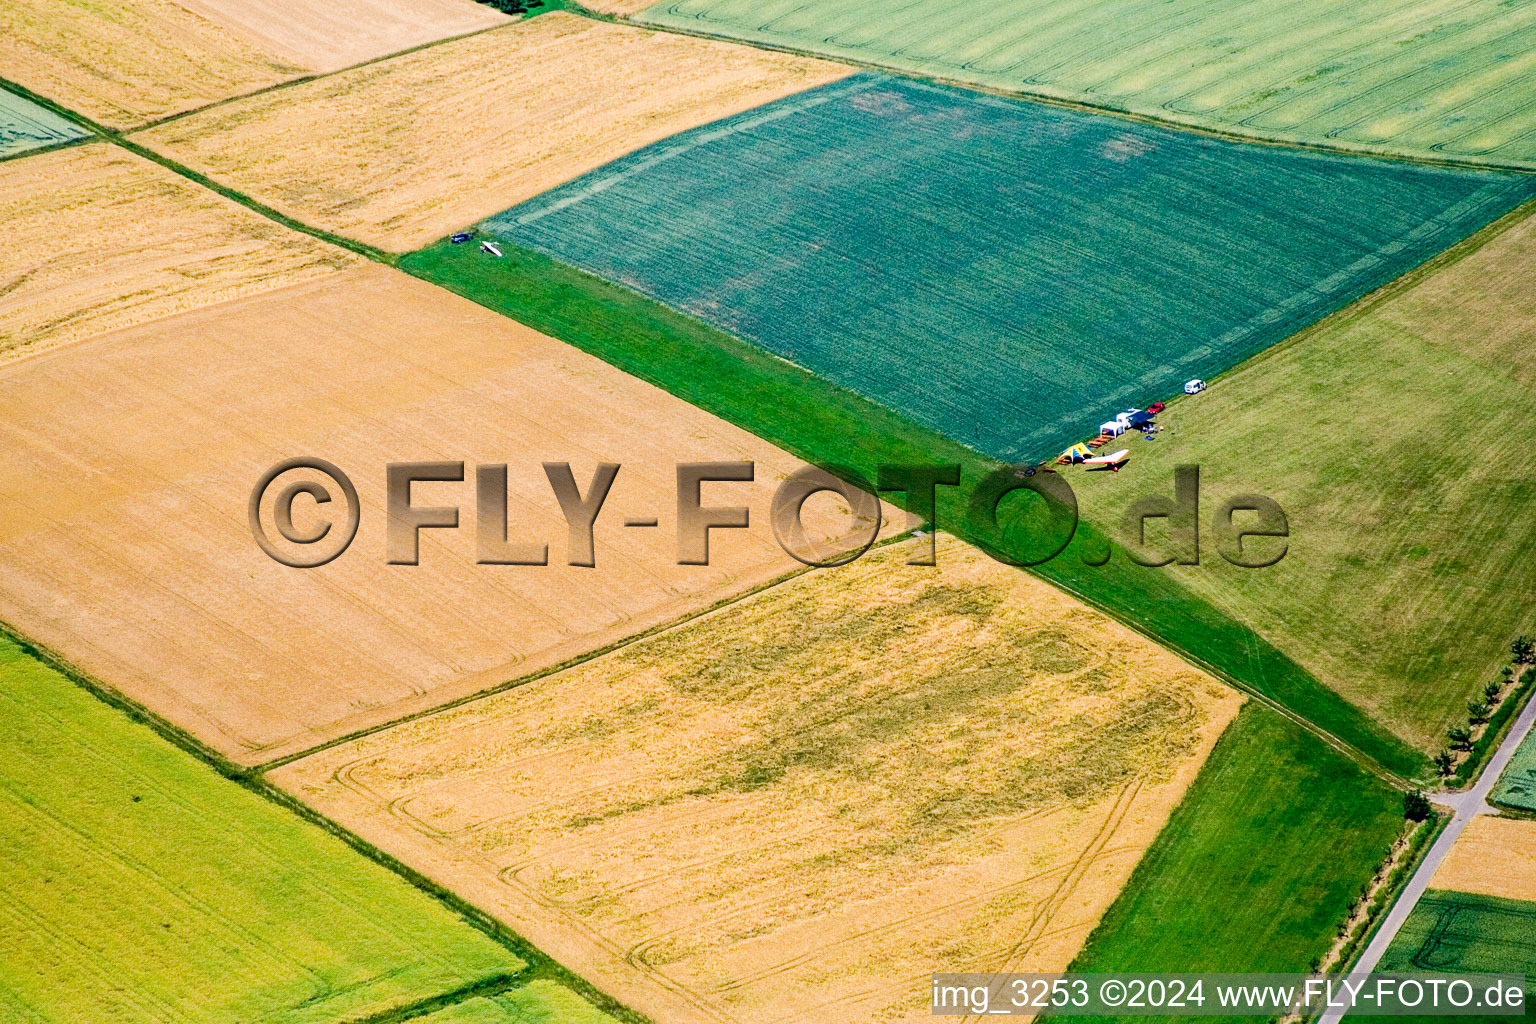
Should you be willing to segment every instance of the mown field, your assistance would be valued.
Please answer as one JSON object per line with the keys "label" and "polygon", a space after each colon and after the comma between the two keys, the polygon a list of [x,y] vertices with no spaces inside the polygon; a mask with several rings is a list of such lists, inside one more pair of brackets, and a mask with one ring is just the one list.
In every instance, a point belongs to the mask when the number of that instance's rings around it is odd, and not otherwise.
{"label": "mown field", "polygon": [[1380,961],[1378,971],[1524,974],[1527,979],[1527,1001],[1524,1015],[1507,1015],[1399,1018],[1403,1020],[1452,1020],[1469,1024],[1494,1024],[1536,1018],[1536,983],[1536,902],[1506,899],[1433,888],[1425,893]]}
{"label": "mown field", "polygon": [[1401,797],[1311,735],[1265,708],[1249,704],[1219,742],[1172,818],[1072,965],[1073,971],[1262,972],[1300,971],[1330,948],[1336,925],[1345,918],[1361,884],[1380,866],[1402,826]]}
{"label": "mown field", "polygon": [[84,137],[87,133],[83,128],[22,96],[0,89],[0,159],[43,146],[52,145]]}
{"label": "mown field", "polygon": [[500,694],[406,723],[275,769],[272,781],[493,913],[599,987],[657,1020],[925,1020],[931,970],[1061,970],[1117,894],[1237,710],[1240,697],[1123,626],[957,541],[941,538],[937,569],[906,566],[910,543],[884,546],[850,566],[805,574],[599,658]]}
{"label": "mown field", "polygon": [[1234,0],[1171,8],[1160,0],[1101,0],[1063,5],[1040,0],[971,0],[961,5],[931,0],[664,0],[640,15],[641,22],[759,42],[996,88],[1078,101],[1224,132],[1390,153],[1536,167],[1536,97],[1526,85],[1536,68],[1536,12],[1530,5],[1486,0],[1449,5],[1429,0],[1375,0],[1346,4],[1315,0],[1283,5]]}
{"label": "mown field", "polygon": [[192,309],[329,275],[358,261],[352,254],[277,224],[150,161],[102,141],[0,163],[0,220],[5,226],[5,245],[0,248],[0,360],[65,344]]}
{"label": "mown field", "polygon": [[1466,718],[1466,703],[1505,666],[1510,638],[1531,629],[1530,593],[1536,592],[1536,527],[1527,513],[1536,497],[1536,421],[1528,413],[1536,379],[1536,292],[1529,287],[1536,261],[1536,217],[1526,216],[1408,287],[1394,290],[1222,379],[1207,394],[1176,402],[1162,418],[1168,427],[1155,443],[1131,442],[1132,467],[1111,480],[1085,474],[1073,476],[1085,518],[1115,530],[1128,503],[1149,491],[1171,495],[1173,467],[1184,462],[1200,465],[1208,517],[1220,500],[1237,493],[1267,494],[1286,509],[1292,535],[1285,559],[1269,569],[1235,568],[1220,557],[1209,534],[1201,565],[1139,571],[1141,576],[1168,575],[1264,637],[1405,740],[1430,753],[1441,747],[1446,727]]}
{"label": "mown field", "polygon": [[1532,179],[1445,171],[1239,145],[1106,118],[868,73],[669,138],[483,222],[483,231],[613,280],[722,328],[997,459],[1041,459],[1088,435],[1121,408],[1168,398],[1190,377],[1214,375],[1404,272],[1536,192]]}
{"label": "mown field", "polygon": [[1510,763],[1491,793],[1489,799],[1498,803],[1531,811],[1536,811],[1536,731],[1521,743]]}
{"label": "mown field", "polygon": [[[368,264],[317,281],[159,321],[0,368],[0,618],[243,764],[260,763],[535,672],[693,612],[802,567],[776,545],[767,513],[776,486],[800,464],[782,450],[579,352],[395,270]],[[352,477],[360,497],[359,535],[347,553],[319,569],[289,568],[264,555],[252,536],[245,509],[259,477],[279,460],[298,455],[326,458]],[[389,565],[385,488],[387,463],[465,459],[464,481],[415,485],[414,502],[459,507],[461,528],[422,531],[416,566]],[[755,480],[703,485],[702,501],[750,508],[752,528],[714,532],[708,566],[678,565],[676,515],[678,462],[753,461]],[[600,461],[621,465],[594,529],[594,568],[570,565],[569,531],[542,464],[567,461],[584,496]],[[507,465],[507,539],[547,555],[548,565],[479,565],[476,466]],[[859,529],[849,516],[827,511],[823,536]],[[301,531],[328,512],[305,499],[295,507]],[[302,478],[294,473],[269,489],[262,510],[269,535],[277,490]],[[626,529],[630,517],[656,516],[654,529]]]}
{"label": "mown field", "polygon": [[234,1020],[310,1024],[359,1020],[483,982],[512,977],[526,966],[519,956],[338,839],[236,784],[74,685],[6,638],[0,638],[0,885],[7,899],[0,921],[0,1014],[16,1022],[125,1021],[224,1024]]}
{"label": "mown field", "polygon": [[408,250],[673,134],[849,74],[843,65],[600,22],[556,11],[531,20],[189,116],[135,136],[136,140],[307,223],[394,251]]}

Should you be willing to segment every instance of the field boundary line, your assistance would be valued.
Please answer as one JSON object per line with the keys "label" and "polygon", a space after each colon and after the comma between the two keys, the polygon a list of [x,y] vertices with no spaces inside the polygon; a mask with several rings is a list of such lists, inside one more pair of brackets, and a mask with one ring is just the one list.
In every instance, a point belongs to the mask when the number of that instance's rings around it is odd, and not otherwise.
{"label": "field boundary line", "polygon": [[[96,138],[87,137],[71,142],[77,144],[93,141],[105,141],[159,165],[215,193],[291,230],[307,235],[388,266],[394,266],[400,257],[375,247],[307,224],[186,166],[86,117],[0,76],[0,87],[39,104],[89,130]],[[15,156],[31,156],[34,150]],[[43,151],[61,148],[47,146]]]}
{"label": "field boundary line", "polygon": [[[262,775],[323,752],[389,729],[444,712],[527,685],[597,659],[638,642],[668,632],[742,601],[761,594],[815,570],[814,566],[803,565],[737,593],[721,598],[711,604],[568,658],[552,666],[506,680],[487,688],[377,724],[365,727],[305,749],[257,765],[247,770],[254,775]],[[872,550],[898,543],[910,537],[911,530],[905,531],[871,545]]]}
{"label": "field boundary line", "polygon": [[[561,965],[507,925],[455,893],[263,778],[255,769],[243,768],[155,712],[83,671],[45,645],[31,639],[4,621],[0,621],[0,634],[14,643],[23,651],[109,707],[148,728],[223,777],[335,837],[355,851],[436,900],[458,918],[521,958],[527,966],[515,975],[498,974],[468,987],[513,978],[515,987],[538,978],[555,980],[624,1024],[652,1024],[646,1018]],[[406,1014],[401,1012],[423,1004],[417,1004],[348,1022],[352,1024],[393,1024],[441,1007],[433,1006]],[[479,992],[465,992],[455,1003]]]}
{"label": "field boundary line", "polygon": [[[1432,274],[1458,263],[1536,213],[1536,199],[1530,199],[1385,284],[1231,367],[1210,377],[1207,381],[1218,381],[1252,365],[1256,365],[1322,333],[1354,322],[1379,306],[1411,290]],[[1168,401],[1169,406],[1186,400],[1188,396],[1178,395]]]}
{"label": "field boundary line", "polygon": [[799,47],[764,40],[748,39],[666,24],[643,23],[632,16],[606,15],[569,0],[563,9],[595,21],[625,25],[634,28],[727,43],[824,61],[864,70],[1092,114],[1096,114],[1235,143],[1299,150],[1326,155],[1379,160],[1448,169],[1497,171],[1536,176],[1536,164],[1527,162],[1505,163],[1474,158],[1436,157],[1393,150],[1334,144],[1235,131],[1185,122],[1116,106],[1037,91],[999,87],[938,74],[913,71],[845,55],[830,55]]}
{"label": "field boundary line", "polygon": [[122,130],[116,133],[124,136],[150,130],[207,112],[214,109],[289,88],[316,82],[437,46],[455,42],[507,28],[530,19],[530,16],[469,31],[464,33],[416,44],[407,48],[377,56],[335,70],[312,72],[295,78],[261,87],[248,92],[212,101],[201,106],[167,116]]}

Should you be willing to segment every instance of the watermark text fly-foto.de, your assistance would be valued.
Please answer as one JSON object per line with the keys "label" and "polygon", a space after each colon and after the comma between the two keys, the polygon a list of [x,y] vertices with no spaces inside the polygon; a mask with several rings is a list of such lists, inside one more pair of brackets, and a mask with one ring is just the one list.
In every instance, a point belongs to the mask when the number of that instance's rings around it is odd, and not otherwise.
{"label": "watermark text fly-foto.de", "polygon": [[[972,480],[963,480],[960,465],[881,465],[873,483],[848,470],[803,466],[775,487],[767,516],[777,543],[790,556],[812,567],[854,562],[878,540],[883,522],[880,494],[898,495],[915,522],[927,527],[909,564],[935,565],[934,529],[951,529],[976,540],[993,557],[1013,565],[1038,565],[1063,555],[1079,530],[1077,495],[1062,474],[1038,472],[1035,466],[1003,466]],[[552,537],[525,535],[526,525],[509,521],[508,464],[453,461],[389,462],[383,468],[386,563],[401,566],[420,565],[423,531],[461,529],[463,509],[472,509],[476,563],[488,566],[548,566]],[[1202,514],[1199,467],[1179,466],[1175,471],[1171,494],[1148,494],[1132,502],[1123,518],[1120,548],[1129,559],[1146,566],[1199,565],[1203,539],[1212,540],[1224,561],[1250,569],[1274,565],[1289,551],[1290,523],[1278,502],[1258,494],[1231,495]],[[333,462],[311,456],[281,461],[262,474],[251,491],[247,511],[251,534],[261,550],[278,562],[296,568],[315,568],[333,561],[348,549],[362,525],[362,504],[352,478]],[[674,518],[676,563],[708,566],[712,532],[750,528],[751,509],[729,501],[730,486],[754,482],[757,468],[751,461],[677,462]],[[544,462],[542,471],[565,524],[566,565],[595,568],[599,562],[595,530],[622,465],[598,462],[583,486],[569,462]],[[849,512],[849,527],[834,541],[816,538],[802,520],[809,499],[829,493]],[[465,489],[458,503],[422,503],[414,488],[429,484],[458,484]],[[939,520],[940,488],[958,489],[964,522],[950,525]],[[1105,565],[1112,553],[1107,545],[1083,545],[1078,555],[1088,565]],[[659,514],[622,518],[625,528],[660,528]]]}

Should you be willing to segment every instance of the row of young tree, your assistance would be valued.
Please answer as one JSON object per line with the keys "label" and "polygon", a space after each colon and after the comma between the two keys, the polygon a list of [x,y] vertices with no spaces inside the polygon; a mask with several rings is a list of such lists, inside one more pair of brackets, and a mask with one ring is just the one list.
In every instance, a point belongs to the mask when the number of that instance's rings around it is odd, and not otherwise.
{"label": "row of young tree", "polygon": [[1469,701],[1467,723],[1451,726],[1447,732],[1448,745],[1433,758],[1436,770],[1443,777],[1448,777],[1456,772],[1460,759],[1459,754],[1473,751],[1476,742],[1478,729],[1487,725],[1494,712],[1507,694],[1513,691],[1516,685],[1523,686],[1536,682],[1536,668],[1528,667],[1536,662],[1536,639],[1523,635],[1511,642],[1510,648],[1513,664],[1505,667],[1501,678],[1491,681],[1484,686],[1481,696]]}

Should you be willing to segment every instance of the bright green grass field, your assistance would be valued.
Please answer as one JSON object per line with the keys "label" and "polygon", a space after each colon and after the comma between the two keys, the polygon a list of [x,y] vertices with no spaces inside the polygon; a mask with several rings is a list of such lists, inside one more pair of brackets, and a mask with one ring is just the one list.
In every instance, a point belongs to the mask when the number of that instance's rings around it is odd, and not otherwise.
{"label": "bright green grass field", "polygon": [[1384,955],[1377,969],[1385,972],[1502,973],[1527,975],[1527,1004],[1524,1016],[1457,1016],[1397,1018],[1408,1022],[1435,1019],[1471,1024],[1486,1024],[1536,1019],[1536,923],[1536,903],[1442,890],[1431,890],[1425,893]]}
{"label": "bright green grass field", "polygon": [[5,89],[0,89],[0,158],[14,155],[40,147],[53,145],[81,138],[88,134],[86,130],[45,108]]}
{"label": "bright green grass field", "polygon": [[1282,4],[1261,0],[1219,0],[1170,6],[1165,0],[965,0],[662,0],[638,17],[648,24],[757,42],[1001,89],[1079,101],[1215,130],[1363,150],[1536,167],[1536,4],[1498,0],[1445,3],[1438,0],[1311,0]]}
{"label": "bright green grass field", "polygon": [[1401,797],[1315,738],[1267,709],[1249,703],[1218,743],[1196,780],[1070,968],[1074,971],[1267,972],[1303,971],[1328,949],[1352,899],[1388,854],[1391,843],[1402,827]]}
{"label": "bright green grass field", "polygon": [[1173,575],[1191,591],[1262,636],[1400,737],[1427,752],[1441,747],[1447,726],[1466,720],[1466,704],[1507,663],[1509,639],[1532,630],[1536,585],[1536,295],[1536,216],[1511,219],[1446,257],[1411,287],[1399,287],[1238,368],[1196,398],[1180,398],[1161,419],[1167,428],[1155,442],[1130,441],[1131,463],[1119,475],[1074,473],[1071,477],[1088,520],[1117,525],[1131,501],[1148,492],[1172,495],[1173,468],[1182,462],[1201,466],[1205,527],[1224,498],[1254,491],[1281,502],[1292,534],[1286,556],[1270,569],[1237,569],[1220,556],[1208,532],[1200,566],[1143,570],[1144,575]]}
{"label": "bright green grass field", "polygon": [[523,960],[428,896],[321,830],[230,780],[78,687],[0,636],[0,993],[0,1018],[8,1022],[120,1021],[224,1024],[356,1021],[523,970]]}

